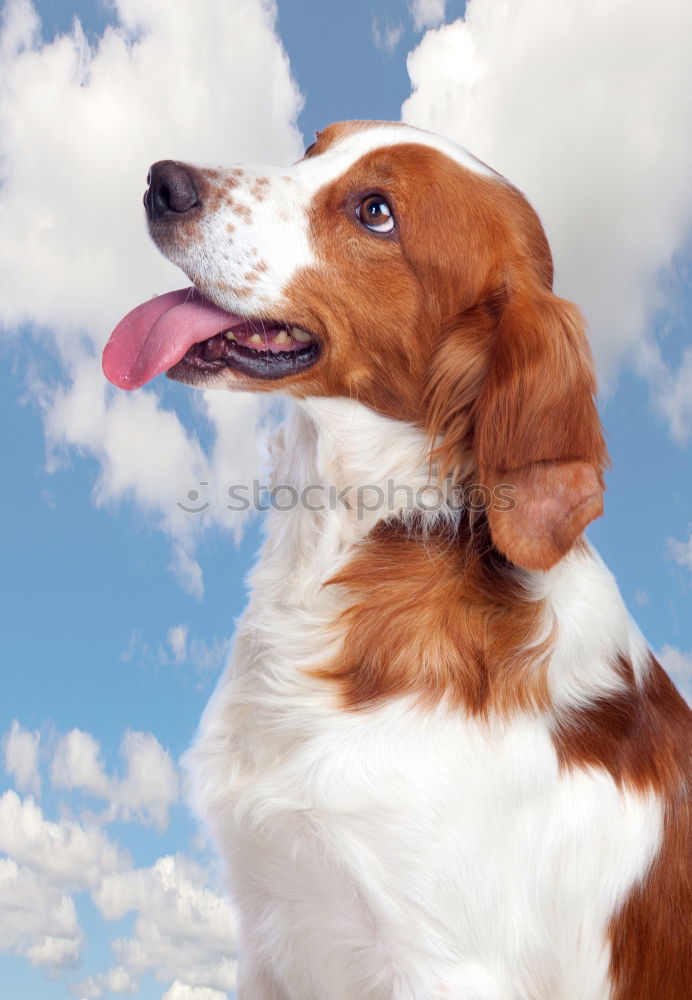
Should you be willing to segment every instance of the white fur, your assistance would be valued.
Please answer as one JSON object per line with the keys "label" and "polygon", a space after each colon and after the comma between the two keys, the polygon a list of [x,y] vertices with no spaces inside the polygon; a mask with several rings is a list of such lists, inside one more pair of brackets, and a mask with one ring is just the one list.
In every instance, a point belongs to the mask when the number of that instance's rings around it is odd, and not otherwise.
{"label": "white fur", "polygon": [[632,664],[636,680],[641,684],[648,670],[649,658],[647,646],[625,607],[614,578],[594,549],[589,546],[587,551],[573,550],[546,573],[533,574],[535,593],[546,601],[545,635],[553,635],[553,652],[550,664],[550,684],[552,699],[557,709],[569,709],[615,693],[625,687],[624,678],[614,668],[614,659],[620,653]]}
{"label": "white fur", "polygon": [[[549,733],[553,719],[536,714],[478,720],[444,704],[430,710],[404,697],[358,713],[340,710],[333,685],[312,678],[306,670],[326,664],[340,645],[332,626],[345,598],[336,587],[323,587],[383,511],[365,513],[340,507],[333,511],[269,512],[264,553],[252,576],[252,601],[239,625],[233,657],[209,704],[189,762],[196,805],[209,822],[224,859],[241,926],[240,1000],[605,1000],[609,996],[606,924],[631,887],[643,876],[660,843],[662,821],[660,801],[620,789],[603,769],[560,771]],[[416,429],[344,400],[310,400],[296,405],[274,444],[274,481],[285,483],[384,484],[388,478],[418,486],[428,479],[423,437]],[[550,572],[527,575],[526,582],[546,604],[546,628],[557,623],[557,640],[549,671],[551,694],[562,712],[618,688],[620,681],[613,667],[619,653],[640,657],[641,639],[631,627],[611,576],[592,552],[571,555]]]}

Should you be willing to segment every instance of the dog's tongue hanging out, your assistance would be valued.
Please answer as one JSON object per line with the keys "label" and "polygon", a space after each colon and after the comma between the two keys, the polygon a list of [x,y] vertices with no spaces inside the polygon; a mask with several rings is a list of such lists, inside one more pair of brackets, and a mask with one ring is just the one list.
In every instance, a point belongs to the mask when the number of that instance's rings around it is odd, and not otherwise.
{"label": "dog's tongue hanging out", "polygon": [[194,289],[186,288],[153,298],[130,312],[117,325],[104,349],[102,363],[104,373],[111,382],[120,388],[129,390],[138,388],[156,376],[176,365],[193,345],[244,323],[242,318],[224,311],[206,300]]}

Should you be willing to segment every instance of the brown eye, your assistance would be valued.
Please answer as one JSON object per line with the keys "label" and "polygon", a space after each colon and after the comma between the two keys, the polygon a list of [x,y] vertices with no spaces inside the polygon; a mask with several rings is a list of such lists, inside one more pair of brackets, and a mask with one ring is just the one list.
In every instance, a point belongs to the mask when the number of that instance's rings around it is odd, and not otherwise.
{"label": "brown eye", "polygon": [[357,215],[360,221],[369,229],[374,232],[387,233],[392,231],[394,227],[394,219],[388,203],[380,195],[370,195],[358,206]]}

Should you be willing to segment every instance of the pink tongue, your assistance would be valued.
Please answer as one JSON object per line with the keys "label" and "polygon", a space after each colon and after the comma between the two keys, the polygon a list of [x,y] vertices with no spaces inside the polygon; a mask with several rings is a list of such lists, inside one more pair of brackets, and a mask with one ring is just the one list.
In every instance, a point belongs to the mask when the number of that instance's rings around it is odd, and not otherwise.
{"label": "pink tongue", "polygon": [[195,289],[187,288],[161,295],[135,308],[122,319],[113,332],[103,352],[102,365],[104,373],[110,382],[123,389],[136,389],[157,375],[177,364],[193,344],[203,341],[221,332],[243,324],[244,320],[239,316],[224,311],[206,300]]}

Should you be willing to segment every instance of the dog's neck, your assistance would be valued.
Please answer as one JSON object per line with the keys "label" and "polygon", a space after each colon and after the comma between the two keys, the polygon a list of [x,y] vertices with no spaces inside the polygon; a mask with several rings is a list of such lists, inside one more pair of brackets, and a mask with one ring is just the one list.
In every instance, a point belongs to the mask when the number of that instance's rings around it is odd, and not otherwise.
{"label": "dog's neck", "polygon": [[311,398],[290,404],[287,417],[270,441],[270,480],[275,499],[267,514],[265,555],[292,567],[292,596],[312,605],[323,585],[379,521],[400,511],[407,501],[431,481],[424,433],[412,426],[383,417],[359,403],[345,399]]}
{"label": "dog's neck", "polygon": [[291,405],[287,418],[270,442],[271,482],[276,501],[269,512],[268,536],[272,539],[281,538],[280,544],[295,547],[302,564],[318,555],[338,560],[385,518],[423,519],[429,528],[444,523],[452,528],[460,513],[443,501],[446,495],[438,485],[425,432],[411,424],[381,416],[359,402],[338,398],[310,398]]}
{"label": "dog's neck", "polygon": [[[258,568],[265,594],[275,600],[329,614],[326,582],[338,574],[376,525],[387,519],[409,520],[418,535],[437,530],[468,532],[468,518],[447,504],[433,511],[425,507],[426,488],[435,482],[427,439],[420,428],[379,415],[363,405],[348,399],[309,399],[292,406],[286,420],[275,435],[271,448],[273,488],[286,487],[284,500],[277,494],[278,506],[287,506],[296,495],[299,500],[288,509],[269,510],[263,569]],[[623,654],[632,662],[636,675],[643,668],[647,653],[637,629],[633,627],[612,576],[593,550],[583,544],[547,572],[518,571],[525,586],[544,607],[544,634],[555,633],[551,659],[551,686],[556,703],[608,694],[621,686],[621,680],[610,664]]]}
{"label": "dog's neck", "polygon": [[412,424],[382,416],[363,404],[343,398],[311,398],[302,400],[291,407],[288,418],[274,439],[271,449],[273,486],[288,485],[302,492],[312,485],[318,487],[312,500],[317,504],[321,490],[331,487],[339,496],[338,513],[348,513],[347,521],[353,525],[357,536],[366,535],[377,522],[398,513],[429,513],[433,521],[447,518],[449,514],[441,500],[435,465],[431,460],[429,440],[423,430]]}
{"label": "dog's neck", "polygon": [[322,398],[310,397],[293,404],[283,429],[289,461],[275,466],[275,472],[282,476],[293,476],[297,480],[302,476],[313,482],[330,483],[340,488],[365,486],[384,487],[390,477],[402,485],[423,486],[430,481],[428,446],[424,432],[411,424],[383,416],[361,403],[343,398]]}

